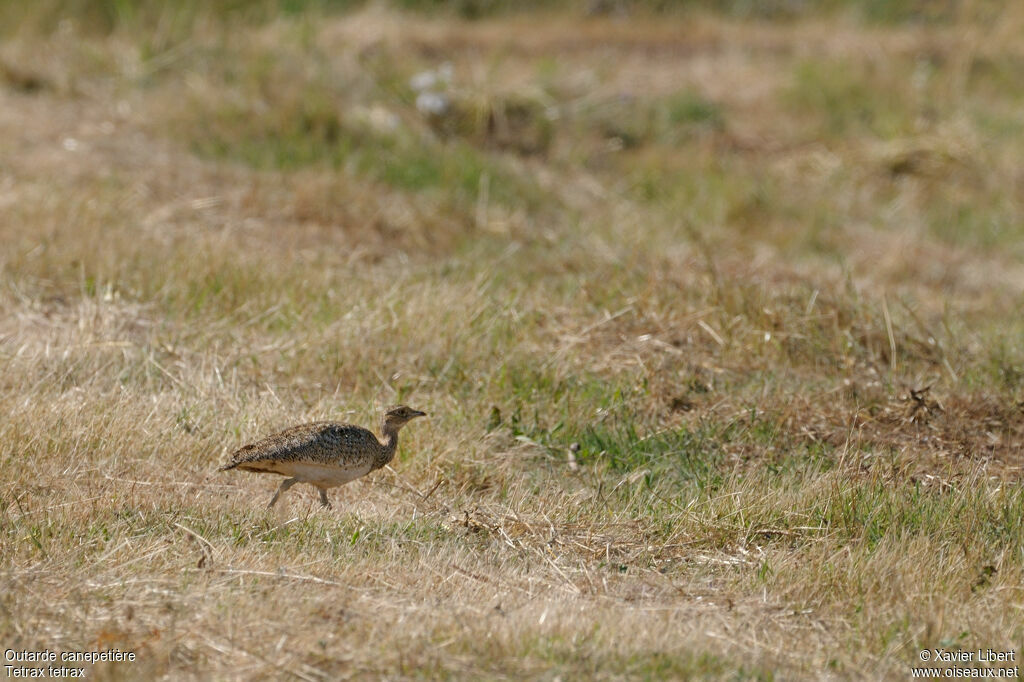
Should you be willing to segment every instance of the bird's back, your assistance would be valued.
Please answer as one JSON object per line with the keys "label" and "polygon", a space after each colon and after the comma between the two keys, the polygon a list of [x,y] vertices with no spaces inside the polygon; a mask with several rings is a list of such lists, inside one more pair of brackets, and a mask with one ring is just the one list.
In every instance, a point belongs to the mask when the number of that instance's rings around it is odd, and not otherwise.
{"label": "bird's back", "polygon": [[254,471],[277,472],[274,463],[307,463],[348,468],[372,461],[379,455],[383,447],[374,434],[361,426],[333,422],[315,422],[290,428],[243,447],[235,452],[222,470],[238,468]]}

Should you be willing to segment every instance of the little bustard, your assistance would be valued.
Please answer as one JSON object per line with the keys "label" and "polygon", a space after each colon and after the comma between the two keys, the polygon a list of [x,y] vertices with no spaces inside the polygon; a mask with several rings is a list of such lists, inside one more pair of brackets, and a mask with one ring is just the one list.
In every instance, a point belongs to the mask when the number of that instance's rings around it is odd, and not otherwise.
{"label": "little bustard", "polygon": [[382,467],[391,461],[397,449],[398,432],[408,421],[427,414],[403,405],[388,409],[383,416],[381,430],[383,437],[381,442],[370,430],[354,425],[332,422],[317,422],[295,426],[238,449],[220,470],[239,469],[252,472],[281,474],[286,477],[267,505],[272,508],[282,493],[297,483],[309,483],[319,489],[320,501],[324,507],[331,507],[326,494],[327,489],[342,485]]}

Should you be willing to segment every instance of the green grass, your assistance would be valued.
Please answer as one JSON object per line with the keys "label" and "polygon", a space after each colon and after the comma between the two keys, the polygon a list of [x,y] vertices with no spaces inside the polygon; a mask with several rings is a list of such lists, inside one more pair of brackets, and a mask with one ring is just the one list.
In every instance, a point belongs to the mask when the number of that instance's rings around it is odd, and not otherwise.
{"label": "green grass", "polygon": [[209,111],[199,107],[187,125],[195,137],[191,147],[201,156],[239,161],[256,169],[289,171],[314,166],[349,172],[403,191],[432,193],[470,214],[483,190],[489,200],[503,206],[537,210],[546,197],[531,180],[505,168],[501,160],[490,158],[461,140],[429,141],[407,130],[388,134],[374,132],[361,125],[346,122],[341,93],[334,97],[321,78],[310,83],[293,95],[282,95],[282,102],[265,113],[246,108]]}
{"label": "green grass", "polygon": [[998,189],[981,208],[973,202],[950,200],[940,200],[930,209],[929,226],[936,235],[956,245],[967,245],[982,249],[1003,250],[1010,249],[1014,255],[1021,255],[1016,247],[1024,233],[1024,226],[1019,223],[1016,216],[1021,212],[1017,196],[1006,195]]}
{"label": "green grass", "polygon": [[852,65],[846,62],[807,61],[798,65],[794,74],[794,85],[788,97],[794,112],[811,112],[820,117],[823,133],[834,136],[867,132],[884,140],[910,132],[915,113],[912,108],[913,96],[910,74],[895,72],[891,65],[858,64]]}

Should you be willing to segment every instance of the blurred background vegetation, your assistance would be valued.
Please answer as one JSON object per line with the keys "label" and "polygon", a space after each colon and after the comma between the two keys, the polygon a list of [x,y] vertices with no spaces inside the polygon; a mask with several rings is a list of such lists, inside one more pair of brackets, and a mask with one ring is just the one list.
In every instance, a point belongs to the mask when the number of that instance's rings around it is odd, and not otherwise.
{"label": "blurred background vegetation", "polygon": [[74,19],[83,30],[100,32],[159,29],[166,32],[186,31],[196,20],[253,23],[264,22],[283,15],[334,15],[364,8],[369,4],[431,15],[476,19],[542,12],[570,13],[579,15],[646,16],[712,13],[736,19],[753,19],[779,21],[816,17],[824,19],[838,16],[868,24],[942,24],[997,21],[1006,4],[1004,0],[538,0],[226,0],[161,2],[157,0],[41,0],[31,3],[3,0],[0,4],[0,31],[7,34],[28,26],[39,31],[53,31],[61,20]]}

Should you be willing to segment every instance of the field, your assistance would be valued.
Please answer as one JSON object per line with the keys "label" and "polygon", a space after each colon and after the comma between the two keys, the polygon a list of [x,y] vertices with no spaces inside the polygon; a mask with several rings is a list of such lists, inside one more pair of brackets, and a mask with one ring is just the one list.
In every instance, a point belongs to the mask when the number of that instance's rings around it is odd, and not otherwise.
{"label": "field", "polygon": [[[137,660],[85,666],[92,679],[909,679],[922,651],[1024,650],[1024,65],[1024,7],[1014,2],[628,3],[376,2],[39,2],[2,1],[0,25],[0,645],[13,651],[133,651]],[[375,427],[385,406],[404,403],[430,414],[406,427],[391,466],[330,493],[334,509],[320,509],[314,488],[298,485],[265,510],[278,479],[216,469],[237,447],[292,424],[327,418]]]}

